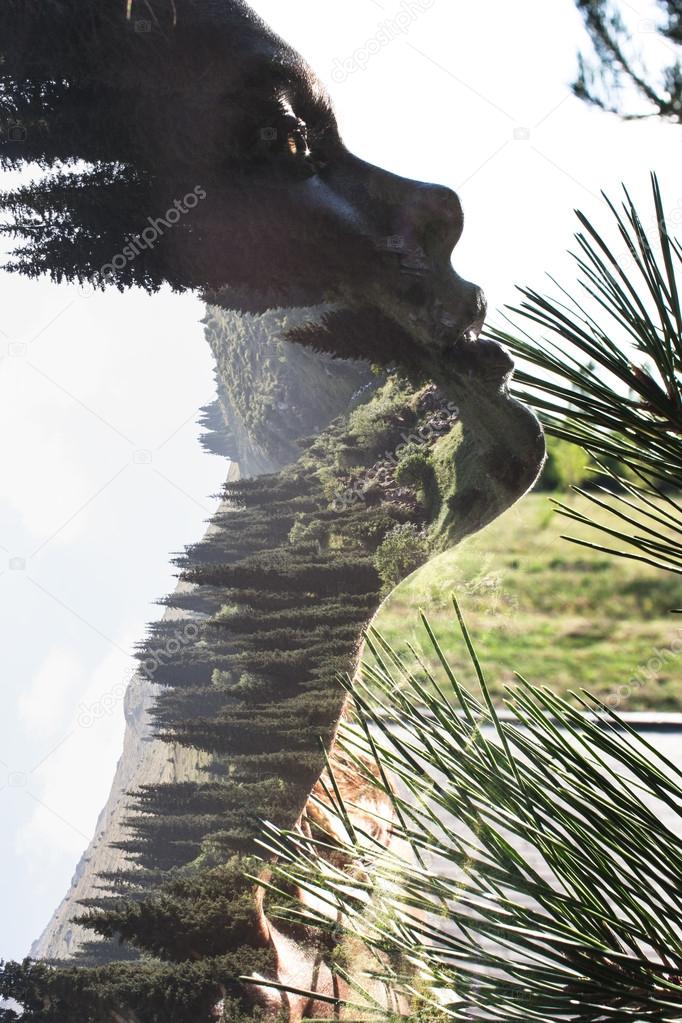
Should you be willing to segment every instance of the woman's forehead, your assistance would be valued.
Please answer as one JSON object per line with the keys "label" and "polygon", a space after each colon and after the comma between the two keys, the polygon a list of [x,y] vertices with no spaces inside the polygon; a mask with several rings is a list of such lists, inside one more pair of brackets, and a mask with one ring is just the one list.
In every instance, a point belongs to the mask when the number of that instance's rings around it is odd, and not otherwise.
{"label": "woman's forehead", "polygon": [[313,70],[296,51],[267,45],[267,38],[262,45],[242,55],[239,61],[232,66],[236,76],[244,83],[273,88],[288,87],[295,89],[297,94],[304,95],[311,101],[320,101],[328,105],[330,101],[326,88]]}

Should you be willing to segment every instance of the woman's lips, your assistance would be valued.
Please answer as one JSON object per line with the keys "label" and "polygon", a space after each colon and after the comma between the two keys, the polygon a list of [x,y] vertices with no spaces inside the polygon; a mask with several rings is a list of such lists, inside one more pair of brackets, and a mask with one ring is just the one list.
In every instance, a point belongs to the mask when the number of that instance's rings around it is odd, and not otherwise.
{"label": "woman's lips", "polygon": [[419,290],[415,288],[414,281],[401,265],[397,290],[403,305],[391,310],[413,336],[417,347],[423,354],[423,370],[442,381],[444,373],[452,378],[466,376],[474,386],[478,376],[486,389],[500,389],[508,379],[514,368],[513,360],[507,351],[495,341],[480,339],[487,312],[487,304],[483,290],[458,276],[451,264],[435,266],[421,263],[418,270],[415,262],[415,274],[419,279]]}
{"label": "woman's lips", "polygon": [[477,334],[469,338],[461,336],[448,350],[447,357],[451,362],[453,370],[459,374],[463,373],[486,384],[492,383],[501,384],[507,380],[513,371],[514,363],[509,353],[498,343],[487,339],[481,340]]}

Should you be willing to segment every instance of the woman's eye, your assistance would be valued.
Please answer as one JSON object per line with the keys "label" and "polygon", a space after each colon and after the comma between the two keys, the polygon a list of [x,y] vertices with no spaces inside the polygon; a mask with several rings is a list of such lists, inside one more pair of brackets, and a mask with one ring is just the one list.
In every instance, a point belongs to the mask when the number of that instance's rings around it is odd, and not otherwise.
{"label": "woman's eye", "polygon": [[301,119],[297,119],[296,123],[289,128],[287,135],[287,144],[290,154],[296,156],[310,156],[310,151],[308,141],[307,125]]}
{"label": "woman's eye", "polygon": [[260,129],[260,138],[257,152],[261,160],[267,161],[267,165],[275,172],[279,170],[288,174],[294,173],[308,177],[315,175],[325,164],[312,152],[309,144],[308,127],[305,121],[292,114],[288,114],[275,125]]}

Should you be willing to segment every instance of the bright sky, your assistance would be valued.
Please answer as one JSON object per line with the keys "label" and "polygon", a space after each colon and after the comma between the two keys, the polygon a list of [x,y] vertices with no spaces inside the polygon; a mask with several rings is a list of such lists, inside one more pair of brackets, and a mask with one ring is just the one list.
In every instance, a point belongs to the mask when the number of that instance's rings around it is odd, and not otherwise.
{"label": "bright sky", "polygon": [[[133,666],[131,650],[148,620],[161,614],[152,602],[174,586],[169,555],[200,536],[227,467],[222,460],[203,453],[197,442],[196,412],[213,397],[211,361],[202,336],[200,302],[189,296],[105,293],[86,299],[77,290],[0,274],[0,521],[0,594],[3,630],[0,735],[0,801],[5,839],[0,850],[0,958],[22,957],[59,902],[104,803],[121,743],[123,719],[119,693]],[[569,280],[570,267],[562,252],[570,244],[576,206],[599,216],[599,189],[615,192],[622,179],[644,200],[650,167],[660,172],[671,220],[682,223],[681,129],[650,121],[626,124],[579,104],[568,91],[583,30],[572,0],[296,0],[254,0],[253,5],[281,34],[301,50],[329,85],[347,144],[361,156],[405,175],[445,183],[461,192],[467,225],[454,262],[461,273],[485,287],[492,309],[514,299],[514,283],[542,284],[547,269]],[[651,8],[646,0],[627,3],[636,39],[651,44]],[[387,21],[391,42],[378,34]]]}

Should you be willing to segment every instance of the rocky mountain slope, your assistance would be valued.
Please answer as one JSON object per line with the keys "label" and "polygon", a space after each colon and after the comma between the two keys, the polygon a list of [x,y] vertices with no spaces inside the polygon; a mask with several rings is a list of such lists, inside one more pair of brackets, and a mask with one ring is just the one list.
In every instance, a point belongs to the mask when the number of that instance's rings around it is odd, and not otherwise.
{"label": "rocky mountain slope", "polygon": [[[128,866],[125,852],[110,845],[125,838],[124,819],[130,813],[126,793],[148,784],[196,780],[210,758],[205,754],[176,744],[170,744],[154,739],[151,734],[149,711],[154,699],[156,686],[136,674],[129,683],[124,700],[126,726],[122,753],[118,763],[107,802],[99,816],[94,835],[76,868],[70,887],[42,934],[32,945],[30,953],[33,958],[66,959],[84,942],[93,940],[93,934],[71,920],[80,912],[79,901],[94,896],[98,876],[103,872],[117,871]],[[238,466],[232,462],[228,478],[238,478]],[[170,608],[163,617],[167,620],[176,617],[177,613]]]}
{"label": "rocky mountain slope", "polygon": [[[354,394],[367,386],[372,378],[367,365],[340,361],[291,344],[280,337],[284,330],[307,322],[314,313],[308,310],[271,311],[261,316],[242,315],[209,306],[204,320],[206,337],[216,360],[217,399],[203,422],[210,430],[205,446],[230,458],[227,480],[274,471],[296,457],[298,440],[318,431],[347,408]],[[33,943],[30,954],[35,958],[64,959],[73,955],[84,941],[93,941],[93,934],[71,921],[81,910],[79,902],[95,895],[98,875],[130,867],[125,852],[111,845],[126,838],[123,822],[130,812],[126,794],[144,785],[205,779],[208,756],[177,744],[166,743],[152,738],[149,712],[155,697],[155,685],[135,674],[128,687],[124,703],[126,724],[122,755],[119,760],[108,799],[98,819],[94,835],[77,866],[70,887],[40,937]],[[172,620],[178,613],[168,608],[163,619]],[[180,582],[178,589],[187,589],[189,584]],[[227,510],[223,504],[217,514]]]}

